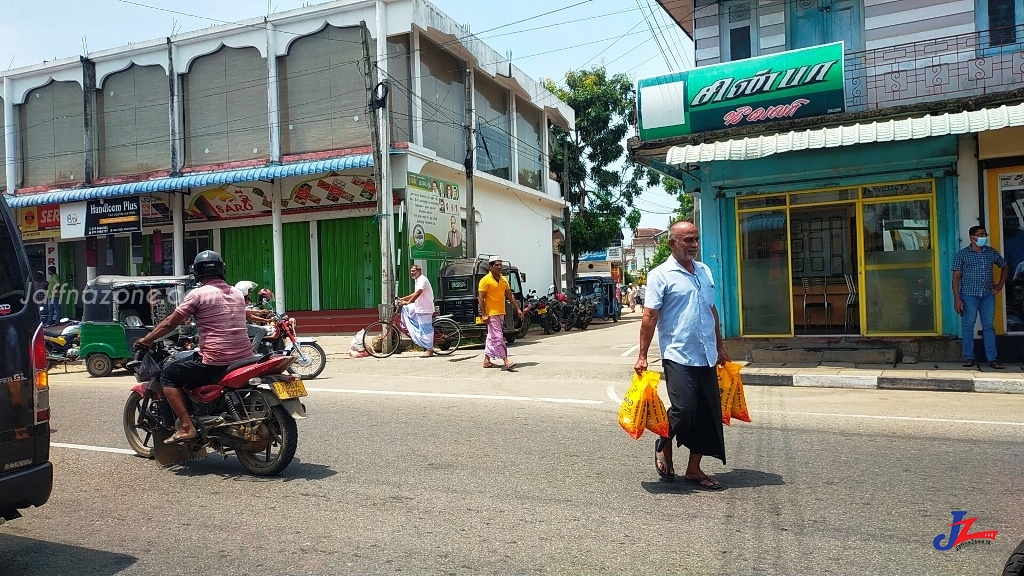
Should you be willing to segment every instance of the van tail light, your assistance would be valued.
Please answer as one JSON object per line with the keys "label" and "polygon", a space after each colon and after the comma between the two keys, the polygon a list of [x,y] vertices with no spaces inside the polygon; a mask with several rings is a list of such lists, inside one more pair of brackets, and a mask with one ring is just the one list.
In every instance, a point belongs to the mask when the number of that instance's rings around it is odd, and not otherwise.
{"label": "van tail light", "polygon": [[31,348],[31,360],[33,373],[35,408],[35,424],[47,422],[50,418],[49,391],[45,342],[41,325],[33,337]]}

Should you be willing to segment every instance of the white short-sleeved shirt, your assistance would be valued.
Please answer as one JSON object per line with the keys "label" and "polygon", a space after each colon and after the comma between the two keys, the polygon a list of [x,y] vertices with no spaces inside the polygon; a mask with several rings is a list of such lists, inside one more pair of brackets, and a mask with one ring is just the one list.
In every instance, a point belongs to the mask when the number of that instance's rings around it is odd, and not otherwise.
{"label": "white short-sleeved shirt", "polygon": [[415,281],[415,290],[421,291],[420,295],[413,302],[413,311],[419,314],[433,314],[434,310],[434,297],[431,285],[426,276],[421,274]]}

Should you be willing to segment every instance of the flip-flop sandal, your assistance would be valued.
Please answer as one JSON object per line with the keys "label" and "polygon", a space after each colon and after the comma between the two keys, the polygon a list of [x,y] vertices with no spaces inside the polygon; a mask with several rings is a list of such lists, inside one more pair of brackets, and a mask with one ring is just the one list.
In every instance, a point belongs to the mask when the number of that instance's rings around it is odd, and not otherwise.
{"label": "flip-flop sandal", "polygon": [[507,371],[515,371],[513,370],[517,364],[513,363],[512,364],[506,365],[502,367],[502,370]]}
{"label": "flip-flop sandal", "polygon": [[198,439],[198,431],[195,435],[189,436],[181,436],[177,432],[163,442],[166,444],[178,444],[190,442],[194,441]]}
{"label": "flip-flop sandal", "polygon": [[[720,490],[724,488],[724,486],[713,478],[708,476],[702,476],[704,477],[690,478],[683,478],[688,482],[694,484],[701,489],[708,490]],[[709,485],[703,483],[704,481],[715,482]]]}
{"label": "flip-flop sandal", "polygon": [[968,368],[976,366],[973,360],[965,360],[962,362],[962,366]]}
{"label": "flip-flop sandal", "polygon": [[994,369],[1001,370],[1005,368],[1004,365],[998,362],[993,362],[989,363],[989,366]]}
{"label": "flip-flop sandal", "polygon": [[671,480],[675,479],[675,475],[672,470],[672,466],[664,457],[659,454],[655,454],[655,467],[657,472],[662,479]]}

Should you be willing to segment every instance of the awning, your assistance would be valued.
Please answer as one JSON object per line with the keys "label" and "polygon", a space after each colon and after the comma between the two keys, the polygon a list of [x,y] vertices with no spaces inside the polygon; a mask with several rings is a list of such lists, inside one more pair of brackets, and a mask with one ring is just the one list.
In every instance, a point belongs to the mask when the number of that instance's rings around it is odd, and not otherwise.
{"label": "awning", "polygon": [[1024,103],[1016,105],[937,115],[853,124],[844,126],[820,128],[694,145],[676,146],[669,149],[665,162],[674,166],[713,161],[757,159],[779,153],[837,147],[878,142],[903,141],[955,134],[972,133],[1024,125]]}
{"label": "awning", "polygon": [[55,190],[36,194],[4,196],[10,208],[20,208],[39,205],[66,203],[95,199],[121,197],[142,194],[246,182],[263,181],[280,178],[373,167],[373,156],[368,153],[330,159],[207,173],[200,173],[135,182],[85,188]]}

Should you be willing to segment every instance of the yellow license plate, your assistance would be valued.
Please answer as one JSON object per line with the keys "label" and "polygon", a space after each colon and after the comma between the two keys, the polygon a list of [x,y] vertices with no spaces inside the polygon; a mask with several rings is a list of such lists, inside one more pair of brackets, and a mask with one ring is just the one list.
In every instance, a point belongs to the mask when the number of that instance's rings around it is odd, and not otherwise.
{"label": "yellow license plate", "polygon": [[287,399],[298,398],[307,396],[307,393],[303,383],[300,379],[295,381],[285,382],[274,382],[274,389],[277,396],[282,400]]}
{"label": "yellow license plate", "polygon": [[541,315],[545,315],[547,312],[546,308],[537,312]]}

